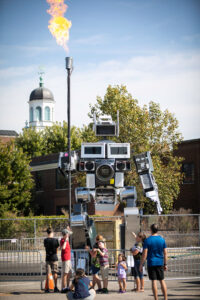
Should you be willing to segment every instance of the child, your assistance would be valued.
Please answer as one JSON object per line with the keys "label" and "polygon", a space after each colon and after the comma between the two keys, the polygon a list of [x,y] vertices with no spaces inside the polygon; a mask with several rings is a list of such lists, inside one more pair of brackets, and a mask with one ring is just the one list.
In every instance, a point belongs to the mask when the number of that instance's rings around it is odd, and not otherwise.
{"label": "child", "polygon": [[123,254],[119,254],[118,256],[117,271],[119,287],[119,293],[125,293],[126,291],[126,271],[128,268],[127,269],[126,259],[124,255]]}
{"label": "child", "polygon": [[101,293],[106,294],[108,294],[108,280],[109,266],[108,255],[108,251],[105,246],[104,241],[99,241],[98,243],[98,247],[97,251],[100,255],[99,262],[100,260],[100,267],[103,283],[103,288]]}
{"label": "child", "polygon": [[97,283],[98,289],[97,288],[96,293],[100,293],[102,292],[101,285],[101,281],[98,275],[98,274],[100,270],[100,262],[99,257],[100,259],[100,255],[97,251],[98,247],[98,242],[99,240],[103,240],[103,236],[101,235],[97,235],[96,237],[96,241],[92,248],[92,250],[91,251],[87,245],[86,248],[89,252],[91,256],[91,269],[93,277],[93,289]]}
{"label": "child", "polygon": [[136,242],[133,248],[132,247],[132,252],[134,259],[134,275],[136,283],[136,287],[135,291],[138,292],[144,292],[144,283],[143,272],[141,272],[139,271],[140,261],[142,255],[143,249],[143,244],[146,237],[144,233],[140,232],[136,236],[134,232],[132,232],[133,236],[136,238]]}
{"label": "child", "polygon": [[61,289],[61,293],[66,293],[69,289],[70,276],[72,268],[71,261],[71,251],[69,241],[69,235],[72,234],[72,231],[71,231],[68,226],[68,229],[63,229],[62,232],[63,237],[60,242],[61,253],[62,265],[62,274]]}
{"label": "child", "polygon": [[[71,292],[68,292],[67,297],[68,300],[79,299],[92,300],[94,299],[96,294],[94,289],[90,289],[88,288],[92,286],[92,284],[89,279],[85,274],[83,269],[80,268],[76,270],[76,274],[74,279],[70,287]],[[74,290],[74,292],[71,291]]]}

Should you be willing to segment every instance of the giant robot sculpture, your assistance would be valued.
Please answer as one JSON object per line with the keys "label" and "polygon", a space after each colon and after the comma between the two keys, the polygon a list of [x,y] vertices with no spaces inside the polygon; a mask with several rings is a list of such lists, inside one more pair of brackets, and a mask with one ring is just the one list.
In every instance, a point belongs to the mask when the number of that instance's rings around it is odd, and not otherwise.
{"label": "giant robot sculpture", "polygon": [[[69,169],[73,172],[86,172],[86,186],[75,188],[75,197],[76,201],[71,218],[71,224],[73,231],[72,245],[74,249],[79,248],[83,249],[85,245],[92,246],[95,236],[95,230],[93,220],[88,217],[87,210],[87,203],[93,201],[97,209],[100,206],[115,207],[119,200],[126,201],[127,207],[135,212],[133,214],[139,214],[137,206],[136,208],[137,193],[134,186],[124,186],[124,177],[126,173],[131,170],[130,151],[130,143],[116,143],[106,138],[119,135],[119,117],[117,114],[117,122],[113,122],[110,116],[99,117],[97,120],[95,115],[93,128],[97,137],[103,138],[95,143],[82,143],[80,151],[71,151],[71,166],[69,163],[68,152],[60,153],[59,160],[59,169],[64,176],[67,176]],[[146,152],[134,156],[134,162],[144,190],[144,195],[157,204],[157,208],[159,215],[162,210],[160,205],[157,186],[152,173],[153,167],[150,152]]]}

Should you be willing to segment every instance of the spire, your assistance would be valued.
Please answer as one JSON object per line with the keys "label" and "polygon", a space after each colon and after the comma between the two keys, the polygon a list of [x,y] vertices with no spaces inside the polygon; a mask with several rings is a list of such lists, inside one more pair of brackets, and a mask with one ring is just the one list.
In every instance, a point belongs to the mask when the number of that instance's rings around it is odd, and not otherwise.
{"label": "spire", "polygon": [[43,82],[43,76],[45,73],[42,68],[43,67],[39,67],[39,71],[38,74],[40,75],[39,78],[40,82],[39,83],[39,87],[43,87],[44,83]]}

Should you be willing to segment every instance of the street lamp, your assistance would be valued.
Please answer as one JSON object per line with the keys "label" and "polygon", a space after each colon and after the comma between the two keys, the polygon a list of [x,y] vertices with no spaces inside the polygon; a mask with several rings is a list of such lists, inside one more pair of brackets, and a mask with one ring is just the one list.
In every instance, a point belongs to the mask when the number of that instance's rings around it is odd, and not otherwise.
{"label": "street lamp", "polygon": [[69,225],[71,228],[71,132],[70,107],[70,79],[73,68],[73,61],[72,57],[66,57],[65,60],[66,64],[67,76],[67,110],[68,128],[68,153],[69,163],[68,182],[68,191],[69,209]]}

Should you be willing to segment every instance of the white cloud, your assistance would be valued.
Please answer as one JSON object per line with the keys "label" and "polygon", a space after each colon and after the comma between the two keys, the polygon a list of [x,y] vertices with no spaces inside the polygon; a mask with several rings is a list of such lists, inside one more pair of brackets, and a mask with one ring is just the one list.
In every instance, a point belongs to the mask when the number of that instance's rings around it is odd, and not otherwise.
{"label": "white cloud", "polygon": [[[185,139],[200,138],[200,132],[199,116],[200,112],[200,58],[198,53],[186,54],[165,54],[160,55],[133,57],[132,59],[121,61],[105,61],[95,65],[85,66],[83,70],[79,70],[75,67],[71,77],[71,116],[72,114],[71,123],[77,126],[81,126],[89,121],[87,114],[89,111],[89,103],[95,103],[97,95],[104,97],[108,84],[123,84],[127,86],[128,90],[134,98],[138,99],[140,105],[148,104],[150,100],[160,103],[162,110],[167,109],[174,114],[179,121],[180,129],[183,134]],[[27,103],[30,92],[37,86],[35,77],[24,80],[21,78],[11,85],[2,87],[1,97],[0,126],[1,129],[14,129],[19,131],[28,117],[28,105]],[[55,119],[61,122],[67,119],[67,101],[66,70],[55,66],[46,68],[45,84],[53,93],[56,101],[55,114]],[[29,73],[32,67],[27,67],[27,73]],[[23,71],[19,69],[14,71],[20,73]]]}
{"label": "white cloud", "polygon": [[35,66],[30,66],[32,65],[25,67],[14,67],[4,68],[0,70],[0,81],[2,80],[16,78],[17,83],[18,81],[18,76],[22,77],[26,75],[26,76],[32,74],[35,70]]}

